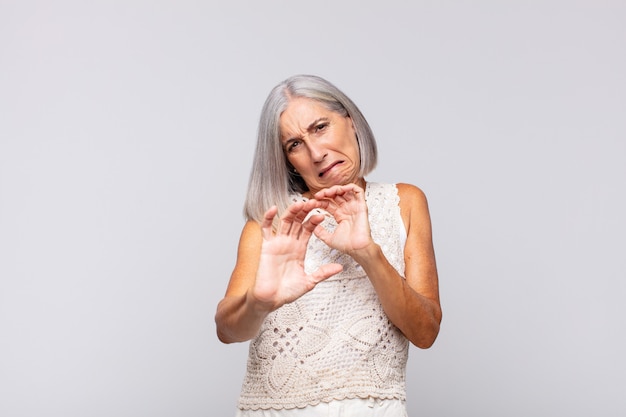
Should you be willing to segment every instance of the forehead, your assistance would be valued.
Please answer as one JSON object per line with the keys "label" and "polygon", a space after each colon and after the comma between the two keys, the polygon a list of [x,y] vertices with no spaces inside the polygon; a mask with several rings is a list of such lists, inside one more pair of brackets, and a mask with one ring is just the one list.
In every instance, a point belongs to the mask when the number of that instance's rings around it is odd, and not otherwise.
{"label": "forehead", "polygon": [[280,116],[280,124],[281,132],[289,131],[294,129],[298,130],[305,129],[319,118],[329,118],[339,115],[331,110],[330,110],[321,103],[315,100],[307,98],[298,97],[290,100],[286,108]]}

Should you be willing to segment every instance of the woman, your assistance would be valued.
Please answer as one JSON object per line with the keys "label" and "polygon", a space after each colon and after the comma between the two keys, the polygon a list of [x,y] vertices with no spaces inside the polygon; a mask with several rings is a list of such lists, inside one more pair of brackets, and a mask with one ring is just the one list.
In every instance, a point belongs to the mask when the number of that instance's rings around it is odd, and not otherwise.
{"label": "woman", "polygon": [[377,184],[366,182],[365,177],[376,165],[377,152],[374,137],[365,119],[353,102],[333,85],[320,77],[300,75],[289,78],[274,88],[264,104],[259,127],[257,145],[245,206],[246,222],[240,240],[237,260],[224,298],[218,305],[216,319],[218,337],[225,343],[251,340],[247,371],[239,401],[238,416],[315,416],[320,415],[405,416],[405,375],[409,341],[420,348],[430,348],[438,333],[441,316],[437,274],[426,197],[417,187],[407,184]]}

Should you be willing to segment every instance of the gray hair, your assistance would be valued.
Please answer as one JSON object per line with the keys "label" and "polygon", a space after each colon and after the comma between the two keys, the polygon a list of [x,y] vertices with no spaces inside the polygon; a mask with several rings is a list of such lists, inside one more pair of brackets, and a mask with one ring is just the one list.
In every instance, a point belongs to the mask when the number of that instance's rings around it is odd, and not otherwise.
{"label": "gray hair", "polygon": [[377,162],[377,147],[373,133],[367,121],[353,101],[331,83],[322,78],[311,75],[297,75],[289,78],[274,87],[267,98],[262,109],[258,129],[257,143],[252,166],[244,209],[244,214],[247,219],[262,222],[264,214],[270,207],[277,205],[279,215],[291,204],[290,195],[296,192],[302,193],[308,191],[308,187],[300,176],[296,175],[288,161],[281,144],[280,117],[287,107],[291,99],[301,97],[316,100],[330,110],[351,118],[355,129],[360,155],[360,174],[362,178],[373,170]]}

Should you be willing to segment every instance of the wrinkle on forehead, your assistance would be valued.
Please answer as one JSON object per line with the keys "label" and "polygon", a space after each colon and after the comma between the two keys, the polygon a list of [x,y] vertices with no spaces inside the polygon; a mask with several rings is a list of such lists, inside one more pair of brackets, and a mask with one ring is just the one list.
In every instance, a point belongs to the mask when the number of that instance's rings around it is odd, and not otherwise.
{"label": "wrinkle on forehead", "polygon": [[[311,127],[315,125],[320,119],[330,119],[329,113],[336,113],[329,109],[322,103],[316,100],[303,97],[296,97],[290,101],[287,107],[280,116],[279,123],[281,138],[284,141],[296,137],[301,137],[305,135]],[[298,112],[287,112],[295,101],[301,101],[310,105],[299,106]]]}

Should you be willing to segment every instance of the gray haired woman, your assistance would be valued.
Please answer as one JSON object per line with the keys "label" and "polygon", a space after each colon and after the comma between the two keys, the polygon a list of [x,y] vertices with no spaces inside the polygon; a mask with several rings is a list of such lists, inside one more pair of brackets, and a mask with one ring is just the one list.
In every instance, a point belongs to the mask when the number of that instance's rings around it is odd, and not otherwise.
{"label": "gray haired woman", "polygon": [[250,341],[247,370],[238,404],[237,416],[406,416],[405,376],[409,342],[421,348],[430,348],[437,336],[442,315],[439,298],[438,281],[427,201],[422,191],[411,184],[382,184],[367,182],[365,177],[375,167],[377,160],[376,142],[367,121],[353,102],[331,83],[317,76],[299,75],[285,80],[272,90],[263,107],[258,132],[258,139],[245,206],[246,223],[240,238],[237,260],[224,297],[217,307],[216,319],[218,338],[225,343]]}

